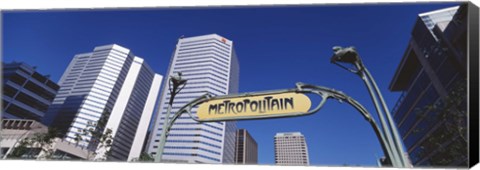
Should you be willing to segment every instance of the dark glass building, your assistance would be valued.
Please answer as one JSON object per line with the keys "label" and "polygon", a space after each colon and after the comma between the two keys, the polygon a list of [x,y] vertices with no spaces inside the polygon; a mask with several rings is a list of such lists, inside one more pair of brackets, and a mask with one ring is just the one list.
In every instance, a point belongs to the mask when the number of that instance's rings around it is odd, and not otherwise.
{"label": "dark glass building", "polygon": [[246,129],[238,129],[236,132],[235,153],[235,164],[257,164],[258,160],[258,147],[256,142],[248,132]]}
{"label": "dark glass building", "polygon": [[413,166],[468,166],[468,153],[466,123],[466,107],[467,53],[467,4],[458,6],[419,14],[411,34],[411,37],[400,64],[397,69],[389,88],[392,91],[400,91],[402,94],[392,111],[394,118],[411,160]]}
{"label": "dark glass building", "polygon": [[55,97],[59,88],[59,87],[56,83],[49,79],[50,78],[35,71],[35,67],[30,66],[24,63],[19,62],[5,63],[2,62],[3,68],[3,81],[2,108],[3,106],[2,115],[2,119],[32,119],[36,121],[41,121],[50,105]]}

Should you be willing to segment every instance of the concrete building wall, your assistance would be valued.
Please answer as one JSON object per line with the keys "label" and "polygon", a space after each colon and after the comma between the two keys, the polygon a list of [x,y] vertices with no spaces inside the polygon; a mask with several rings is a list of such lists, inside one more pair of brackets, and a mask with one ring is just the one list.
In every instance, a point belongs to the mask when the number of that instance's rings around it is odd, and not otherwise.
{"label": "concrete building wall", "polygon": [[300,132],[288,132],[284,133],[277,133],[274,138],[275,146],[275,161],[276,165],[309,165],[308,149],[305,138]]}

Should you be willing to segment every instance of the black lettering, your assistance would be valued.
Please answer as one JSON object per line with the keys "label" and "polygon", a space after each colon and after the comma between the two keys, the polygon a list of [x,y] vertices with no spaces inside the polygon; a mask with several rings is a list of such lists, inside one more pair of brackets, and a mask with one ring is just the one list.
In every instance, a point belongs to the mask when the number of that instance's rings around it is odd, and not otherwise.
{"label": "black lettering", "polygon": [[235,103],[230,103],[228,108],[230,109],[228,109],[229,111],[230,114],[230,111],[236,114],[237,113],[234,108],[235,107]]}
{"label": "black lettering", "polygon": [[218,104],[218,109],[217,113],[220,114],[224,114],[224,112],[222,112],[222,106],[223,108],[224,104]]}
{"label": "black lettering", "polygon": [[237,102],[235,108],[237,113],[241,113],[244,108],[244,104],[242,102],[238,102],[238,104]]}
{"label": "black lettering", "polygon": [[265,100],[261,100],[260,102],[259,100],[259,111],[260,113],[264,113],[266,108]]}
{"label": "black lettering", "polygon": [[217,114],[218,109],[217,104],[213,105],[209,105],[209,109],[208,112],[210,115],[212,110],[213,110],[215,115],[216,114]]}
{"label": "black lettering", "polygon": [[286,110],[288,105],[286,104],[290,104],[290,106],[293,110],[294,109],[293,98],[285,98],[285,108]]}
{"label": "black lettering", "polygon": [[230,101],[231,100],[226,100],[222,103],[224,103],[225,109],[225,114],[230,113],[229,106],[228,108]]}
{"label": "black lettering", "polygon": [[256,101],[252,101],[250,104],[250,109],[252,112],[256,112],[258,108],[258,102]]}
{"label": "black lettering", "polygon": [[266,102],[266,104],[268,108],[268,110],[271,110],[272,107],[270,101],[272,98],[271,96],[267,96],[266,98],[265,96]]}
{"label": "black lettering", "polygon": [[278,99],[273,99],[271,103],[272,103],[271,106],[271,107],[273,110],[276,105],[276,109],[279,110],[280,110],[279,105]]}
{"label": "black lettering", "polygon": [[284,102],[282,98],[278,100],[280,100],[280,107],[283,111],[284,107]]}
{"label": "black lettering", "polygon": [[[246,112],[247,107],[250,102],[250,100],[248,99],[246,99],[242,102],[244,102],[244,107],[245,105],[243,112]],[[251,106],[250,105],[250,107],[251,107]]]}

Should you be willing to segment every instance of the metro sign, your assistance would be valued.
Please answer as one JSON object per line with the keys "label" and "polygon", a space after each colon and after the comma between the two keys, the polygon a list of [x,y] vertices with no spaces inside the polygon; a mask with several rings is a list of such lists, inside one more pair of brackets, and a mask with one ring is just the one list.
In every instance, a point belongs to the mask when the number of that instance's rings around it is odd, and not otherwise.
{"label": "metro sign", "polygon": [[291,92],[286,93],[266,94],[243,97],[236,97],[236,96],[218,99],[215,99],[202,103],[197,110],[197,114],[199,121],[214,121],[248,119],[279,117],[288,116],[292,114],[307,113],[311,105],[310,99],[305,95],[301,93]]}

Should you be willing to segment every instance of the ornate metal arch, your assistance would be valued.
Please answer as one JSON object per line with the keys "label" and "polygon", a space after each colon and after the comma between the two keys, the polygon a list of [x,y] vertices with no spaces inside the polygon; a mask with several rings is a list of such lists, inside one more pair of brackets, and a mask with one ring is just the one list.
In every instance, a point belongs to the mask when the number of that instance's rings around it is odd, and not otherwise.
{"label": "ornate metal arch", "polygon": [[[182,107],[178,110],[168,122],[166,129],[165,139],[160,139],[165,141],[171,128],[174,123],[182,114],[186,112],[193,120],[200,122],[225,121],[232,120],[259,119],[263,118],[284,117],[302,116],[311,114],[316,112],[321,109],[328,99],[336,99],[341,102],[345,102],[353,106],[356,110],[360,112],[363,117],[367,120],[373,129],[382,147],[384,153],[387,158],[388,159],[392,158],[393,154],[391,149],[388,144],[385,138],[385,134],[379,128],[373,117],[371,115],[360,103],[344,93],[340,91],[331,88],[301,83],[296,83],[296,88],[289,89],[268,91],[260,92],[246,93],[234,95],[213,96],[207,93],[193,100]],[[309,111],[304,113],[293,113],[286,115],[270,115],[260,116],[250,117],[252,116],[229,118],[204,120],[200,120],[192,113],[192,109],[196,106],[213,99],[223,99],[235,97],[245,97],[272,94],[289,93],[287,92],[306,93],[310,93],[319,95],[322,99],[316,107]],[[163,152],[163,146],[159,146],[161,147],[161,152]]]}

